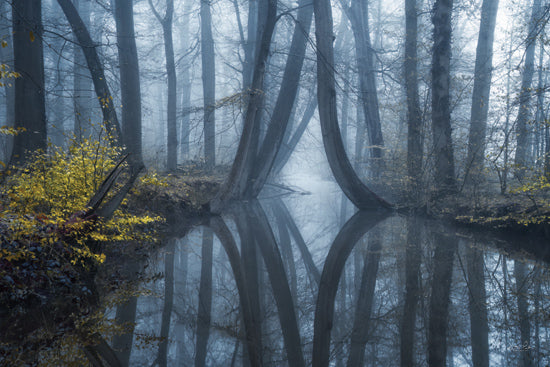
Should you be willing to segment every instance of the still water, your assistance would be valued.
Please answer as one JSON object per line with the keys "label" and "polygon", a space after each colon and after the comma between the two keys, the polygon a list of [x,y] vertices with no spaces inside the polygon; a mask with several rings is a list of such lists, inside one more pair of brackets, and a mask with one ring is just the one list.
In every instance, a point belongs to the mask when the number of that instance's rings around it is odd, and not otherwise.
{"label": "still water", "polygon": [[124,366],[391,366],[405,365],[416,366],[545,366],[549,364],[550,288],[548,265],[527,252],[515,251],[536,240],[521,237],[515,240],[471,232],[434,221],[378,212],[353,214],[352,206],[341,203],[341,196],[332,194],[268,199],[235,206],[229,213],[192,229],[183,237],[167,238],[163,247],[149,259],[146,272],[153,281],[140,285],[146,292],[111,310],[111,315],[136,326],[127,334],[115,338],[112,344]]}

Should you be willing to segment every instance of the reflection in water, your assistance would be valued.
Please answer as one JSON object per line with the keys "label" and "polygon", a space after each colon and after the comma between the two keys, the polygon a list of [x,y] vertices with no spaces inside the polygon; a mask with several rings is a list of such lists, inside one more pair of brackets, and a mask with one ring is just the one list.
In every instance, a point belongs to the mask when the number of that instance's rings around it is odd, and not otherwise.
{"label": "reflection in water", "polygon": [[[152,274],[163,273],[161,279],[145,285],[152,295],[132,299],[115,309],[118,322],[135,321],[135,327],[112,341],[111,345],[122,365],[139,366],[396,366],[452,366],[546,366],[550,361],[548,298],[550,294],[547,265],[500,253],[492,239],[478,238],[469,233],[457,234],[455,229],[418,218],[390,216],[386,213],[356,213],[338,230],[339,217],[334,215],[334,225],[323,225],[327,233],[310,233],[303,224],[313,220],[314,212],[307,218],[292,216],[297,211],[278,201],[266,203],[253,202],[235,208],[225,216],[211,218],[209,224],[192,230],[183,238],[169,240],[157,257],[151,259],[148,270]],[[127,272],[135,272],[139,264],[128,263]],[[102,351],[90,351],[91,359]]]}

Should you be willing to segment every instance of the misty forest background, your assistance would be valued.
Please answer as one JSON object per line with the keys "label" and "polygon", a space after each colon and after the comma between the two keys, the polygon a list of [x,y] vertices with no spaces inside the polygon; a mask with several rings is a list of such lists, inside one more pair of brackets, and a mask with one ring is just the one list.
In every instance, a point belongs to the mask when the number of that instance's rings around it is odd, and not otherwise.
{"label": "misty forest background", "polygon": [[[172,171],[192,163],[212,172],[213,166],[233,166],[218,201],[258,196],[265,182],[300,176],[328,178],[332,173],[354,205],[365,208],[408,200],[416,203],[450,194],[490,192],[501,193],[534,182],[544,186],[550,173],[548,107],[548,39],[546,29],[550,6],[543,1],[489,0],[384,1],[338,0],[330,4],[326,1],[222,0],[210,1],[136,0],[37,0],[1,1],[0,6],[1,61],[5,70],[14,71],[21,76],[1,79],[0,110],[2,125],[15,128],[16,136],[2,135],[1,161],[17,165],[25,162],[25,152],[55,146],[66,147],[70,139],[99,138],[103,127],[126,146],[132,166]],[[360,183],[354,182],[353,172],[382,197],[364,200]],[[338,148],[343,143],[349,162]]]}

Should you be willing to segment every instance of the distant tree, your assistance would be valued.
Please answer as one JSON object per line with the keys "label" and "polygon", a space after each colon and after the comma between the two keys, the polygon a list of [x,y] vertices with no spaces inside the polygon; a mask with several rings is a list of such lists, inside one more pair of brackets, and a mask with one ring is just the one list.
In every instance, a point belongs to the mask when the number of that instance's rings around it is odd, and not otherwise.
{"label": "distant tree", "polygon": [[[177,163],[177,136],[176,113],[177,89],[176,72],[172,31],[174,8],[174,0],[166,0],[166,10],[164,16],[160,15],[153,4],[152,0],[148,1],[153,13],[161,25],[163,29],[164,45],[168,87],[167,110],[167,170],[175,170]],[[183,35],[185,38],[187,35]]]}
{"label": "distant tree", "polygon": [[212,33],[211,7],[209,0],[201,0],[200,5],[201,33],[201,56],[202,66],[203,100],[204,112],[203,118],[204,134],[204,144],[205,163],[208,168],[212,168],[215,164],[215,99],[215,64],[214,41]]}
{"label": "distant tree", "polygon": [[120,72],[122,112],[122,139],[130,155],[129,160],[132,167],[139,169],[143,166],[142,155],[142,144],[141,93],[139,67],[134,27],[133,6],[133,0],[114,0],[115,4],[115,17],[117,33],[117,41]]}
{"label": "distant tree", "polygon": [[12,2],[13,43],[14,57],[14,70],[22,76],[15,79],[15,109],[14,113],[15,127],[26,129],[15,136],[11,159],[11,163],[18,165],[26,163],[26,153],[34,151],[38,149],[45,150],[47,146],[46,115],[45,108],[45,83],[44,78],[43,37],[42,14],[42,0],[21,0]]}
{"label": "distant tree", "polygon": [[433,9],[432,21],[434,26],[433,35],[432,64],[432,129],[435,164],[435,180],[437,195],[445,195],[455,193],[457,189],[454,164],[454,157],[452,137],[450,101],[450,82],[451,38],[452,29],[451,24],[451,16],[453,5],[453,0],[436,0]]}
{"label": "distant tree", "polygon": [[530,146],[529,137],[528,121],[530,117],[530,102],[532,93],[531,88],[534,71],[535,46],[540,23],[541,0],[534,0],[533,2],[527,37],[525,41],[526,46],[520,93],[518,98],[519,108],[516,123],[516,143],[515,164],[517,167],[515,174],[518,179],[522,180],[525,175],[525,170],[528,164],[527,160],[529,147]]}
{"label": "distant tree", "polygon": [[416,199],[419,192],[423,157],[422,116],[420,105],[418,87],[418,53],[417,49],[418,39],[418,12],[416,0],[405,0],[405,47],[404,64],[405,84],[407,103],[407,124],[408,128],[407,139],[407,173],[410,181],[409,194],[411,198]]}

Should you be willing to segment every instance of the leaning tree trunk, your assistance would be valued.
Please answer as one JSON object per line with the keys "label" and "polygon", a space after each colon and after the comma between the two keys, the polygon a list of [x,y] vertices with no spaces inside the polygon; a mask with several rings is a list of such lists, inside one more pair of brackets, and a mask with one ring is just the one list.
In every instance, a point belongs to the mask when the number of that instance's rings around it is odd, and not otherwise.
{"label": "leaning tree trunk", "polygon": [[498,0],[484,0],[482,5],[480,29],[478,39],[476,54],[474,81],[472,100],[467,162],[470,166],[467,173],[466,182],[474,185],[482,180],[482,172],[485,153],[486,142],[485,142],[491,82],[494,32],[498,7]]}
{"label": "leaning tree trunk", "polygon": [[450,103],[450,70],[451,48],[451,16],[453,5],[453,0],[436,0],[432,19],[434,26],[433,37],[434,41],[432,63],[432,130],[435,160],[435,178],[437,195],[446,195],[456,192],[456,181],[454,169],[454,156],[452,138]]}
{"label": "leaning tree trunk", "polygon": [[329,0],[314,0],[314,8],[316,32],[317,58],[318,102],[320,119],[324,145],[328,161],[335,179],[348,198],[360,209],[388,208],[392,206],[389,203],[374,193],[366,186],[362,182],[353,169],[344,148],[338,123],[334,71],[333,32],[332,12]]}
{"label": "leaning tree trunk", "polygon": [[515,164],[517,168],[515,174],[521,180],[525,175],[525,170],[528,164],[527,160],[529,147],[529,134],[528,121],[530,117],[530,101],[532,92],[531,88],[534,70],[535,45],[539,28],[541,0],[534,0],[526,43],[524,69],[522,75],[522,80],[519,98],[519,108],[516,123],[516,130],[517,144],[515,158]]}
{"label": "leaning tree trunk", "polygon": [[293,106],[295,102],[303,64],[305,58],[305,54],[308,36],[312,20],[313,8],[308,0],[301,0],[298,5],[299,7],[292,40],[281,85],[266,134],[254,163],[252,174],[248,181],[247,197],[257,197],[268,177],[270,173],[284,138]]}
{"label": "leaning tree trunk", "polygon": [[108,133],[112,137],[112,141],[121,140],[122,136],[112,97],[105,77],[104,70],[97,53],[96,48],[97,45],[91,39],[89,32],[74,6],[70,0],[57,0],[64,13],[79,44],[83,51],[93,82],[96,95],[100,103],[103,116],[103,124]]}
{"label": "leaning tree trunk", "polygon": [[20,77],[15,79],[15,128],[21,128],[26,129],[15,136],[11,162],[17,165],[26,163],[26,153],[38,150],[46,150],[47,144],[45,98],[44,64],[42,39],[43,33],[41,7],[41,1],[33,0],[19,0],[12,2],[12,10],[14,65],[14,71],[20,74]]}
{"label": "leaning tree trunk", "polygon": [[230,201],[242,198],[250,173],[251,166],[250,162],[253,158],[252,146],[254,145],[254,139],[257,134],[259,129],[257,116],[261,113],[260,108],[262,106],[264,98],[263,88],[266,65],[276,21],[277,5],[277,0],[268,0],[266,21],[263,28],[259,27],[258,31],[261,35],[259,47],[257,51],[253,77],[247,108],[244,120],[243,130],[235,158],[228,177],[220,191],[210,203],[211,210],[214,212],[220,212],[223,207]]}

